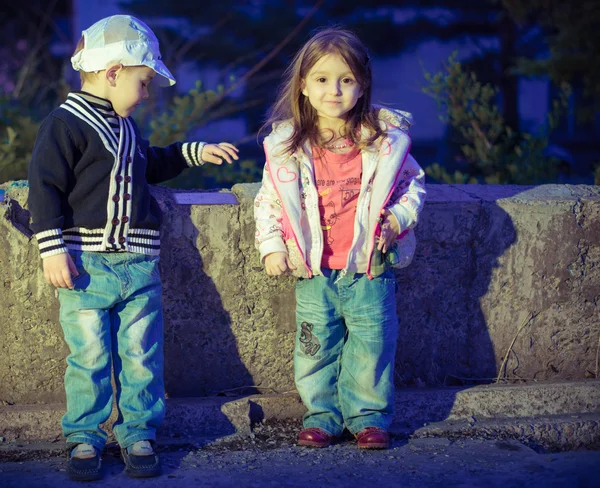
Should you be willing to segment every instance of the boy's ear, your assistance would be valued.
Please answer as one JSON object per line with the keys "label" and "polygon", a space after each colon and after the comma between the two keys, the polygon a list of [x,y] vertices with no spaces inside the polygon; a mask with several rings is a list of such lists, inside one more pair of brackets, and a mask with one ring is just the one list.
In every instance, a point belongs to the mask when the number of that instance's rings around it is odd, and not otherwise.
{"label": "boy's ear", "polygon": [[120,64],[116,64],[107,68],[106,71],[105,75],[106,79],[110,85],[111,86],[116,86],[116,81],[119,73],[123,67],[124,66]]}

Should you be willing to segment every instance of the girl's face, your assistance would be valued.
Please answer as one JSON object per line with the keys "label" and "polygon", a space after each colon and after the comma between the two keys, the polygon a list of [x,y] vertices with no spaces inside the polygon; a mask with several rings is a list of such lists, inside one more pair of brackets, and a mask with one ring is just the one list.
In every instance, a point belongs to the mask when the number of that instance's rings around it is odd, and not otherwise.
{"label": "girl's face", "polygon": [[321,129],[328,128],[336,131],[344,125],[347,119],[347,115],[355,106],[359,98],[363,95],[363,91],[345,60],[338,54],[328,54],[320,59],[310,70],[305,79],[302,80],[302,94],[307,97],[310,103],[319,116],[319,125]]}

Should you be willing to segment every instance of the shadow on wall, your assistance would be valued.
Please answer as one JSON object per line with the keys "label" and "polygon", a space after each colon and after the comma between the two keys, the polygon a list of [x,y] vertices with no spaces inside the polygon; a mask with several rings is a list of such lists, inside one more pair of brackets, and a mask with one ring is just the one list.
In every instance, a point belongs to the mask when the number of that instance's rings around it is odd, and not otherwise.
{"label": "shadow on wall", "polygon": [[[231,328],[231,317],[223,305],[220,294],[211,277],[206,274],[203,256],[209,265],[215,251],[202,241],[207,237],[200,235],[191,215],[192,206],[175,203],[173,194],[154,186],[153,192],[161,192],[160,202],[163,220],[169,219],[169,232],[161,232],[161,269],[165,323],[165,387],[167,398],[171,398],[161,432],[177,437],[198,434],[206,442],[247,429],[244,419],[248,419],[248,403],[242,399],[230,402],[228,398],[257,393],[252,376],[240,358],[235,337]],[[214,397],[210,403],[203,402],[204,408],[194,409],[181,397]]]}
{"label": "shadow on wall", "polygon": [[219,292],[213,281],[205,272],[204,259],[210,260],[213,253],[219,251],[205,247],[191,216],[192,206],[176,204],[171,193],[166,192],[160,199],[164,219],[171,219],[169,232],[163,232],[161,236],[161,271],[163,280],[165,324],[165,381],[167,394],[171,397],[229,396],[259,393],[252,387],[254,380],[239,356],[235,337],[231,329],[231,317],[223,306]]}
{"label": "shadow on wall", "polygon": [[[400,387],[396,418],[402,419],[401,387],[455,386],[455,392],[477,385],[494,381],[499,367],[480,300],[487,293],[494,271],[499,265],[499,259],[517,240],[516,231],[511,218],[496,202],[492,195],[470,195],[468,184],[457,187],[440,185],[426,204],[420,221],[428,224],[417,226],[418,245],[414,263],[397,273],[399,292],[397,296],[400,329],[396,362],[396,385]],[[423,405],[423,421],[441,421],[447,418],[454,406],[455,394],[445,396],[446,400],[436,406]],[[514,187],[514,191],[502,191],[502,198],[511,197],[523,191],[525,187]],[[461,209],[451,208],[449,201],[455,202]]]}

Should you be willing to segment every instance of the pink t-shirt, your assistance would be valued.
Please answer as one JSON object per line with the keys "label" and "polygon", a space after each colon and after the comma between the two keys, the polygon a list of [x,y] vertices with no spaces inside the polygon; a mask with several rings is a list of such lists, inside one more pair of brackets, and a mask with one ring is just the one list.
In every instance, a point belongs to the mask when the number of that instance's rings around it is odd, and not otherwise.
{"label": "pink t-shirt", "polygon": [[362,156],[360,151],[356,149],[343,154],[334,153],[325,149],[313,148],[316,185],[319,197],[319,208],[323,233],[324,247],[321,266],[330,269],[342,269],[346,267],[347,258],[353,239],[356,210],[361,181],[362,167]]}

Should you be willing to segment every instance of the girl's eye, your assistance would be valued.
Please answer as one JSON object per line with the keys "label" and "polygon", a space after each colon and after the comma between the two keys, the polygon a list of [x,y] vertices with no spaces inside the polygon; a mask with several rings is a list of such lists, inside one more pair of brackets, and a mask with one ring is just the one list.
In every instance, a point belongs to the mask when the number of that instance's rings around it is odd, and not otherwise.
{"label": "girl's eye", "polygon": [[327,80],[323,77],[321,77],[316,80],[316,81],[320,83],[323,83]]}
{"label": "girl's eye", "polygon": [[354,83],[354,80],[350,78],[345,78],[341,81],[343,81],[343,83],[348,84]]}

